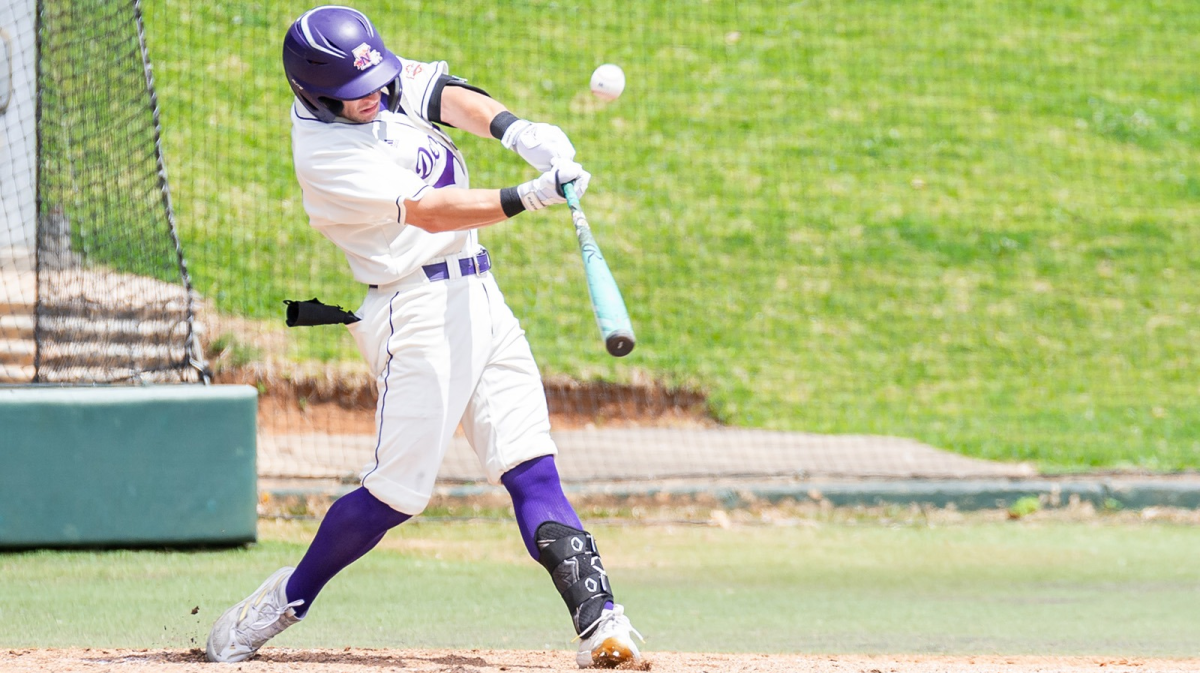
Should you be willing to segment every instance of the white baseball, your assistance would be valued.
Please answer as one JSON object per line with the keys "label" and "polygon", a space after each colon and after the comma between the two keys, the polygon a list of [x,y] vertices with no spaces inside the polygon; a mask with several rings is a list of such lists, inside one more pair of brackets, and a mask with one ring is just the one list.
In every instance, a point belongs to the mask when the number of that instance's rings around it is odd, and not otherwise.
{"label": "white baseball", "polygon": [[596,68],[591,77],[590,86],[592,93],[599,98],[608,101],[614,100],[620,96],[625,86],[625,76],[621,68],[614,64],[603,64]]}

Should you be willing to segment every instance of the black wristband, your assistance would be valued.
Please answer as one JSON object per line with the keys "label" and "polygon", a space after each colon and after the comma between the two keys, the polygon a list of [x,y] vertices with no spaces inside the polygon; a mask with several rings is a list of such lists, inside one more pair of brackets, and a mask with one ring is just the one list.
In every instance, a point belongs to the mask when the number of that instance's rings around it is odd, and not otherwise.
{"label": "black wristband", "polygon": [[514,114],[506,110],[496,115],[490,123],[490,132],[493,137],[497,139],[502,139],[504,134],[511,125],[521,119]]}
{"label": "black wristband", "polygon": [[519,195],[517,187],[508,187],[500,189],[500,198],[502,209],[507,218],[511,218],[525,211],[526,208]]}

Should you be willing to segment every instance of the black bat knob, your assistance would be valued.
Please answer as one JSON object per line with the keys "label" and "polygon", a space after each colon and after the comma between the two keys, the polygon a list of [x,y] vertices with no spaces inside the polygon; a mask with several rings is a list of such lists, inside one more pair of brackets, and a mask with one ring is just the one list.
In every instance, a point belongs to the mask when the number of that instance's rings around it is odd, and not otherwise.
{"label": "black bat knob", "polygon": [[605,342],[606,348],[609,354],[615,357],[622,357],[629,354],[634,348],[635,344],[634,334],[624,330],[620,330],[611,334],[607,337]]}

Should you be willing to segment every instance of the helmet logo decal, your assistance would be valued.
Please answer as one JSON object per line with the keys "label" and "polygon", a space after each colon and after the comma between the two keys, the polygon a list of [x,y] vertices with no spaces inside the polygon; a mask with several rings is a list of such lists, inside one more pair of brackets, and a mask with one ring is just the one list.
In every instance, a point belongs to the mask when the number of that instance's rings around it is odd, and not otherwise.
{"label": "helmet logo decal", "polygon": [[372,49],[370,45],[366,43],[362,43],[352,51],[354,58],[354,66],[359,70],[364,70],[372,66],[379,64],[383,60],[379,51]]}

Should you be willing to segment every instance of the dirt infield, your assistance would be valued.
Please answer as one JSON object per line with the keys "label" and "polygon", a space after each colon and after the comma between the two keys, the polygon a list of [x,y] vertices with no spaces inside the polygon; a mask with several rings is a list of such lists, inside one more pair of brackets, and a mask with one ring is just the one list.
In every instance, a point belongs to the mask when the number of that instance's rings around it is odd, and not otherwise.
{"label": "dirt infield", "polygon": [[[183,673],[228,670],[251,672],[400,671],[454,673],[491,673],[505,671],[577,671],[571,651],[429,650],[374,650],[370,649],[314,650],[269,648],[253,661],[225,666],[205,663],[201,649],[174,650],[64,649],[58,650],[0,649],[0,673],[43,671],[55,673],[90,671],[120,671],[124,673]],[[1134,659],[1103,657],[910,656],[715,654],[662,652],[648,653],[645,669],[663,673],[955,673],[1114,672],[1165,673],[1200,671],[1200,659]]]}

